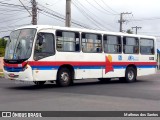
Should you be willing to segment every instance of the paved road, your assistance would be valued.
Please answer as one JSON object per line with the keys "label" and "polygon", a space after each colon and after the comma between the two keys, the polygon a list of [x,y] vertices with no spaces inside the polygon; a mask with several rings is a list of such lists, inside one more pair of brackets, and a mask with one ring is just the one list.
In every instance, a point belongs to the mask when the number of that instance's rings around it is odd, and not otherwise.
{"label": "paved road", "polygon": [[125,83],[121,83],[115,80],[107,84],[103,84],[99,83],[97,79],[93,79],[76,81],[74,85],[69,87],[60,88],[55,85],[50,83],[46,84],[42,87],[37,87],[31,83],[21,83],[4,79],[5,78],[0,78],[0,111],[23,111],[21,110],[28,111],[34,110],[43,111],[72,111],[76,110],[77,111],[95,111],[93,110],[102,111],[132,111],[136,110],[149,111],[160,111],[160,72],[156,73],[158,74],[143,77],[139,77],[137,82],[129,84]]}

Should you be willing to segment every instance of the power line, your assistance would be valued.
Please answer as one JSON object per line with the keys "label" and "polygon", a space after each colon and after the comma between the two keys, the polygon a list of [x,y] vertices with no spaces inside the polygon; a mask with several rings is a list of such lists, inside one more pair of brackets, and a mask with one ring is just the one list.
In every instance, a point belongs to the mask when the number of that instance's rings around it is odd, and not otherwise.
{"label": "power line", "polygon": [[[48,17],[53,18],[56,20],[63,22],[65,21],[62,19],[58,19],[58,18],[48,14],[44,13],[43,14],[43,10],[42,13],[40,10],[40,13]],[[85,27],[77,23],[72,22],[73,24],[83,28],[88,28],[86,27]]]}
{"label": "power line", "polygon": [[105,3],[107,2],[105,2],[102,0],[101,0],[105,6],[106,6],[111,10],[116,13],[119,14],[117,11],[113,10],[110,6]]}
{"label": "power line", "polygon": [[[21,19],[19,19],[17,20],[6,25],[11,25],[23,20],[26,19],[25,17]],[[28,23],[28,20],[27,21]]]}
{"label": "power line", "polygon": [[[106,26],[107,25],[111,27],[111,28],[115,28],[111,25],[106,23],[106,21],[104,21],[98,16],[96,16],[98,15],[92,12],[88,9],[79,2],[78,1],[78,0],[76,1],[80,4],[81,4],[81,6],[85,9],[87,9],[88,13],[90,13],[95,16],[96,20],[98,17],[98,20],[101,20],[103,24],[104,22]],[[107,28],[107,29],[111,31],[111,29]],[[105,25],[99,24],[103,26]],[[100,23],[101,23],[101,22],[100,21]],[[106,27],[105,26],[105,28],[106,28]]]}
{"label": "power line", "polygon": [[107,10],[95,0],[93,0],[97,5],[105,11],[113,15],[115,15],[113,13]]}
{"label": "power line", "polygon": [[27,11],[30,15],[31,17],[32,15],[28,9],[26,7],[21,1],[22,0],[19,0],[22,5]]}
{"label": "power line", "polygon": [[10,11],[14,10],[12,11],[16,10],[19,11],[23,9],[24,8],[18,8],[14,9],[12,8],[10,9],[6,8],[8,9],[4,8],[0,8],[0,11]]}
{"label": "power line", "polygon": [[48,6],[52,6],[56,4],[61,1],[63,0],[58,0],[50,5],[47,3],[45,4]]}
{"label": "power line", "polygon": [[[45,10],[42,10],[38,8],[41,11],[40,13],[42,14],[42,12],[47,13],[47,14],[52,15],[50,17],[52,16],[52,18],[53,18],[57,20],[59,19],[59,20],[62,20],[65,21],[65,17],[60,16],[53,13]],[[72,23],[76,25],[84,28],[90,28],[85,25],[83,25],[80,23],[72,21]],[[44,14],[49,17],[48,15]],[[57,19],[57,18],[59,18]]]}
{"label": "power line", "polygon": [[[9,7],[7,6],[13,7],[17,7],[15,8],[19,7],[23,8],[24,7],[20,5],[12,4],[8,3],[0,2],[0,6],[6,6]],[[27,7],[29,8],[28,5]]]}
{"label": "power line", "polygon": [[29,16],[25,17],[21,17],[10,20],[2,21],[0,23],[3,23],[16,20],[20,20],[24,18],[28,18]]}
{"label": "power line", "polygon": [[29,24],[20,24],[22,25],[17,25],[4,27],[0,27],[1,29],[5,29],[12,28],[19,27],[27,25],[31,25]]}
{"label": "power line", "polygon": [[[54,11],[40,4],[37,5],[40,5],[41,7],[43,7],[42,9],[38,7],[38,10],[45,12],[48,14],[52,15],[53,16],[63,20],[65,20],[65,16],[57,12]],[[76,25],[84,28],[91,28],[88,25],[85,25],[84,23],[81,23],[79,21],[76,21],[76,20],[72,19],[72,21],[71,22]],[[44,8],[45,8],[45,9]]]}
{"label": "power line", "polygon": [[82,14],[83,15],[97,27],[97,28],[102,29],[101,27],[96,24],[98,24],[91,16],[87,14],[87,12],[79,7],[77,7],[79,6],[74,3],[75,1],[72,2],[73,4]]}
{"label": "power line", "polygon": [[65,21],[61,19],[57,19],[59,18],[52,16],[54,15],[47,14],[43,11],[40,11],[40,13],[48,17],[53,18],[59,21],[63,22]]}
{"label": "power line", "polygon": [[[24,10],[19,11],[18,12],[16,11],[11,11],[9,12],[13,12],[9,14],[6,14],[6,12],[0,13],[1,14],[5,17],[6,16],[8,16],[19,13],[20,12],[24,12]],[[16,13],[12,13],[14,12],[16,12]]]}
{"label": "power line", "polygon": [[3,0],[5,1],[1,1],[1,2],[12,1],[10,0]]}
{"label": "power line", "polygon": [[153,18],[147,18],[137,19],[133,19],[133,21],[141,21],[154,20],[159,20],[160,18],[160,17],[157,17]]}
{"label": "power line", "polygon": [[[131,21],[132,24],[132,26],[136,26],[135,23],[131,20],[134,19],[133,13],[132,16],[131,16],[128,14],[128,17],[130,20],[127,21]],[[132,18],[131,18],[132,17]]]}
{"label": "power line", "polygon": [[[79,9],[82,15],[84,15],[86,18],[88,18],[89,20],[92,20],[94,22],[94,25],[96,25],[98,28],[102,29],[103,28],[107,29],[107,30],[111,31],[109,28],[104,27],[104,25],[103,24],[101,24],[101,22],[97,21],[97,19],[95,19],[89,13],[93,14],[96,18],[100,18],[89,10],[87,9],[77,0],[76,2],[77,2],[77,4],[75,3],[74,4],[76,4],[77,8]],[[81,8],[78,6],[79,5],[81,6]],[[87,13],[86,11],[88,11]],[[75,2],[75,1],[74,1]],[[100,20],[100,19],[99,19]],[[98,25],[98,26],[97,25]]]}
{"label": "power line", "polygon": [[105,14],[106,15],[116,15],[114,14],[111,13],[111,14],[103,10],[98,8],[98,7],[93,4],[92,4],[87,0],[86,1],[87,3],[92,6],[92,7],[100,12]]}
{"label": "power line", "polygon": [[6,32],[13,31],[13,29],[9,29],[11,30],[4,30],[0,31],[0,34],[2,32]]}
{"label": "power line", "polygon": [[[3,21],[10,19],[11,18],[15,17],[15,15],[17,15],[17,14],[20,15],[25,13],[19,13],[19,12],[17,12],[13,14],[10,14],[9,16],[6,16],[4,18],[0,18],[3,19]],[[19,14],[18,13],[19,13]]]}

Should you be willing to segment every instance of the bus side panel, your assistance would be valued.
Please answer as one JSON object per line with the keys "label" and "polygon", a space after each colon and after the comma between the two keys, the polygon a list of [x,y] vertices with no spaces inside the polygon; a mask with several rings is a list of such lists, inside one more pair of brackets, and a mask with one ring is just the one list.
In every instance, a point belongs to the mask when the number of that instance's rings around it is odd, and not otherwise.
{"label": "bus side panel", "polygon": [[52,80],[56,80],[56,77],[58,68],[55,62],[54,63],[55,59],[55,56],[49,56],[51,57],[47,57],[37,61],[34,61],[30,62],[32,67],[33,75],[33,79],[36,81],[45,81]]}
{"label": "bus side panel", "polygon": [[123,69],[114,69],[114,71],[111,71],[106,73],[106,71],[107,70],[103,69],[103,78],[111,78],[120,77],[124,77],[125,75],[125,68],[121,68]]}
{"label": "bus side panel", "polygon": [[[116,63],[122,62],[123,59],[123,62],[125,58],[124,57],[122,54],[109,54],[104,56],[109,60],[109,63],[106,61],[105,60],[106,64],[105,68],[103,68],[103,78],[109,78],[120,77],[124,77],[125,75],[125,71],[126,67],[122,65],[120,66],[113,64]],[[110,67],[114,68],[112,70],[110,69],[111,70],[107,69]]]}
{"label": "bus side panel", "polygon": [[145,69],[141,68],[138,68],[137,71],[137,76],[141,76],[146,75],[155,74],[156,73],[156,69],[154,68]]}
{"label": "bus side panel", "polygon": [[33,70],[33,77],[35,81],[47,81],[56,80],[56,78],[57,70]]}
{"label": "bus side panel", "polygon": [[56,55],[56,59],[57,61],[61,61],[61,62],[65,61],[64,64],[71,65],[74,69],[75,74],[74,78],[76,79],[91,78],[98,78],[102,77],[102,69],[103,65],[102,64],[104,61],[101,60],[105,59],[102,54],[103,53],[81,53],[65,52],[58,52]]}
{"label": "bus side panel", "polygon": [[[156,65],[152,64],[153,65],[143,65],[137,66],[137,76],[141,76],[146,75],[155,74],[157,70],[157,69]],[[156,55],[139,55],[140,62],[141,61],[151,63],[157,62],[156,61]]]}
{"label": "bus side panel", "polygon": [[[104,68],[104,64],[103,64],[105,59],[104,55],[101,53],[81,53],[81,55],[80,59],[84,61],[81,62],[84,62],[85,64],[85,62],[89,64],[84,65],[81,67],[80,68],[82,69],[76,69],[76,74],[77,72],[76,77],[77,79],[94,78],[101,78],[102,76],[102,69]],[[80,76],[79,72],[82,73]]]}

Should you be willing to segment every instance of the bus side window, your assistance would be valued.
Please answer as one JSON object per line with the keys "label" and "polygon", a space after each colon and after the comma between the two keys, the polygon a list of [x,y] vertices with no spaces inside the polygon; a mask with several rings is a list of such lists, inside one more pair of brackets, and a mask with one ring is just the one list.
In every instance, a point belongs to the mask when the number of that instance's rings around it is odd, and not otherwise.
{"label": "bus side window", "polygon": [[56,33],[57,40],[57,44],[56,47],[57,45],[57,49],[58,51],[67,52],[76,52],[80,51],[80,40],[79,36],[80,36],[78,32],[66,31],[57,30]]}
{"label": "bus side window", "polygon": [[122,49],[121,45],[122,47],[121,42],[121,37],[120,36],[110,35],[105,35],[103,36],[104,42],[104,52],[107,53],[121,53],[122,52],[121,47]]}
{"label": "bus side window", "polygon": [[101,53],[102,51],[102,36],[100,34],[86,33],[82,33],[82,51],[88,53]]}
{"label": "bus side window", "polygon": [[150,55],[154,54],[155,50],[154,52],[154,40],[153,39],[149,39],[141,38],[140,41],[140,53],[143,54]]}
{"label": "bus side window", "polygon": [[126,54],[138,54],[139,52],[139,42],[138,38],[134,37],[123,37],[123,52]]}

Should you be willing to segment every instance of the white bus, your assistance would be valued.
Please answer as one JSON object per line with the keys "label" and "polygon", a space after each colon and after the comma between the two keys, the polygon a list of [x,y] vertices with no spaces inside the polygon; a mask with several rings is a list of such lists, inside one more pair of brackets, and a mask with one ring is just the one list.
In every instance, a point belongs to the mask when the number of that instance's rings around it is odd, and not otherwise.
{"label": "white bus", "polygon": [[153,74],[157,71],[156,54],[156,41],[155,37],[114,32],[110,32],[84,29],[52,26],[36,25],[37,26],[31,25],[33,26],[27,26],[17,29],[10,34],[10,39],[7,44],[6,49],[4,60],[4,70],[5,78],[13,80],[28,81],[33,81],[37,85],[43,85],[47,81],[55,81],[58,85],[63,86],[67,86],[73,83],[73,80],[79,79],[96,78],[103,82],[110,80],[112,78],[118,78],[125,81],[129,83],[136,81],[136,77],[146,75]]}

